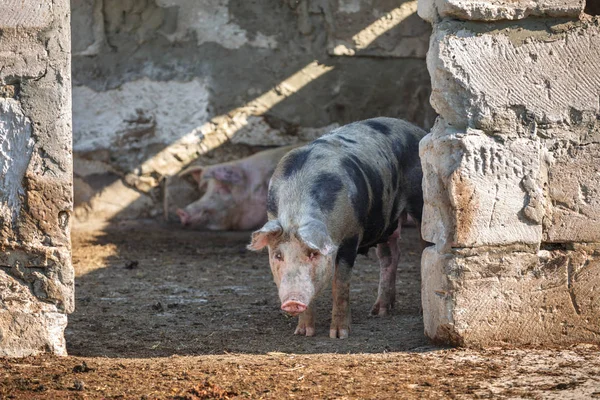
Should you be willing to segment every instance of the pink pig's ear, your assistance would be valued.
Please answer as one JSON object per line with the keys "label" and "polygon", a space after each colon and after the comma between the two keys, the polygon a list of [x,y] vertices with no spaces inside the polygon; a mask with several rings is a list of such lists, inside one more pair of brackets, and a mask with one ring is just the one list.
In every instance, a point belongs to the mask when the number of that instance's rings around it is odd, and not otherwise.
{"label": "pink pig's ear", "polygon": [[315,219],[311,219],[300,226],[298,230],[298,238],[310,248],[319,251],[322,255],[327,256],[335,252],[337,248],[329,235],[326,225],[322,222]]}
{"label": "pink pig's ear", "polygon": [[247,249],[254,251],[260,250],[269,244],[270,240],[278,236],[283,232],[283,228],[278,220],[271,220],[266,223],[261,229],[252,233],[251,238],[251,243],[247,247]]}
{"label": "pink pig's ear", "polygon": [[202,173],[205,168],[204,166],[193,166],[185,169],[178,174],[179,178],[186,175],[191,174],[194,180],[199,183],[202,175]]}
{"label": "pink pig's ear", "polygon": [[241,167],[230,165],[217,165],[215,166],[207,168],[204,174],[204,178],[213,178],[217,180],[225,183],[234,184],[240,184],[244,182],[245,174]]}

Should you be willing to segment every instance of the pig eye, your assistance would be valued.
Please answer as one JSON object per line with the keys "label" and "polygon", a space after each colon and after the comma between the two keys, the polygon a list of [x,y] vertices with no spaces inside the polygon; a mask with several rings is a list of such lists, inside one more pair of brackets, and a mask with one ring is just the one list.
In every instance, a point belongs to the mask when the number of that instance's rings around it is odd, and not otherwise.
{"label": "pig eye", "polygon": [[283,256],[281,252],[275,252],[274,257],[275,259],[279,261],[283,261]]}

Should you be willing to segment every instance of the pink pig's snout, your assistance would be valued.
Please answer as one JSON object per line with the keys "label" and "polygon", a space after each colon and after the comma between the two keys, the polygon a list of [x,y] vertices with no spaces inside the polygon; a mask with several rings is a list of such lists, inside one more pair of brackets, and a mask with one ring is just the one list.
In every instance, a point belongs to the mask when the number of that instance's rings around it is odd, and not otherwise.
{"label": "pink pig's snout", "polygon": [[292,296],[289,296],[292,298],[290,298],[286,301],[282,303],[281,308],[284,311],[294,316],[295,316],[303,312],[307,309],[307,305],[302,302],[303,301],[298,300]]}
{"label": "pink pig's snout", "polygon": [[177,211],[176,212],[180,219],[181,223],[181,224],[185,226],[190,224],[190,222],[191,216],[185,211],[181,209],[177,209]]}

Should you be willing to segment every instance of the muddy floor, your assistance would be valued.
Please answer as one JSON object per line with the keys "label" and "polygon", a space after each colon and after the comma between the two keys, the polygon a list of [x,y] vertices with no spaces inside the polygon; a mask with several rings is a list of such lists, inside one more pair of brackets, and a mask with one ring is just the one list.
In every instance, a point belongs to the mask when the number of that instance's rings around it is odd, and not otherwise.
{"label": "muddy floor", "polygon": [[376,298],[378,269],[376,257],[358,257],[354,272],[351,295],[353,324],[350,339],[344,340],[328,339],[330,293],[324,293],[319,302],[316,337],[294,337],[295,320],[280,312],[276,289],[270,274],[266,253],[253,253],[245,250],[249,233],[214,233],[184,230],[178,227],[136,222],[101,228],[97,226],[75,226],[73,232],[73,259],[76,272],[76,312],[70,316],[66,335],[69,358],[33,357],[20,360],[0,360],[0,399],[70,398],[177,399],[240,398],[600,398],[600,349],[590,344],[559,350],[523,349],[519,350],[501,349],[483,351],[448,349],[433,346],[424,338],[420,305],[419,244],[416,228],[404,228],[396,308],[388,318],[369,317],[369,310]]}
{"label": "muddy floor", "polygon": [[249,232],[233,232],[213,233],[147,225],[125,226],[103,232],[77,229],[72,233],[76,274],[76,298],[77,310],[70,318],[66,334],[69,354],[80,356],[125,357],[149,357],[235,353],[264,354],[270,352],[291,352],[299,354],[326,353],[375,353],[410,350],[430,346],[422,334],[418,243],[415,229],[406,229],[398,277],[397,311],[389,318],[371,318],[368,312],[376,299],[379,271],[376,256],[358,258],[351,291],[353,314],[352,336],[348,340],[335,341],[328,338],[331,304],[330,293],[324,293],[318,305],[317,334],[311,338],[293,336],[296,320],[279,311],[280,304],[270,270],[266,251],[259,253],[249,252],[245,247],[249,241]]}

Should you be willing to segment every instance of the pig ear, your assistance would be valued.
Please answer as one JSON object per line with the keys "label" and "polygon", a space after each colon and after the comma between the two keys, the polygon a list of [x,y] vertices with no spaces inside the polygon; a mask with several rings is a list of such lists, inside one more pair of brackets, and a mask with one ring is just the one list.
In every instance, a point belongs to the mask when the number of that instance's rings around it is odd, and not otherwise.
{"label": "pig ear", "polygon": [[261,229],[252,233],[251,239],[251,243],[247,247],[247,249],[255,251],[261,250],[263,248],[268,245],[270,240],[278,236],[283,232],[283,228],[278,220],[271,220],[266,223]]}
{"label": "pig ear", "polygon": [[205,168],[204,166],[193,166],[185,169],[178,174],[179,177],[182,177],[186,175],[191,174],[194,180],[199,183],[202,173]]}
{"label": "pig ear", "polygon": [[213,178],[219,181],[231,184],[239,184],[243,182],[245,175],[243,170],[239,167],[231,165],[219,165],[207,169],[204,174],[204,178]]}
{"label": "pig ear", "polygon": [[305,243],[310,248],[318,251],[322,254],[326,256],[332,253],[337,249],[328,233],[327,227],[323,222],[316,220],[311,220],[301,226],[298,230],[298,235],[301,241]]}

